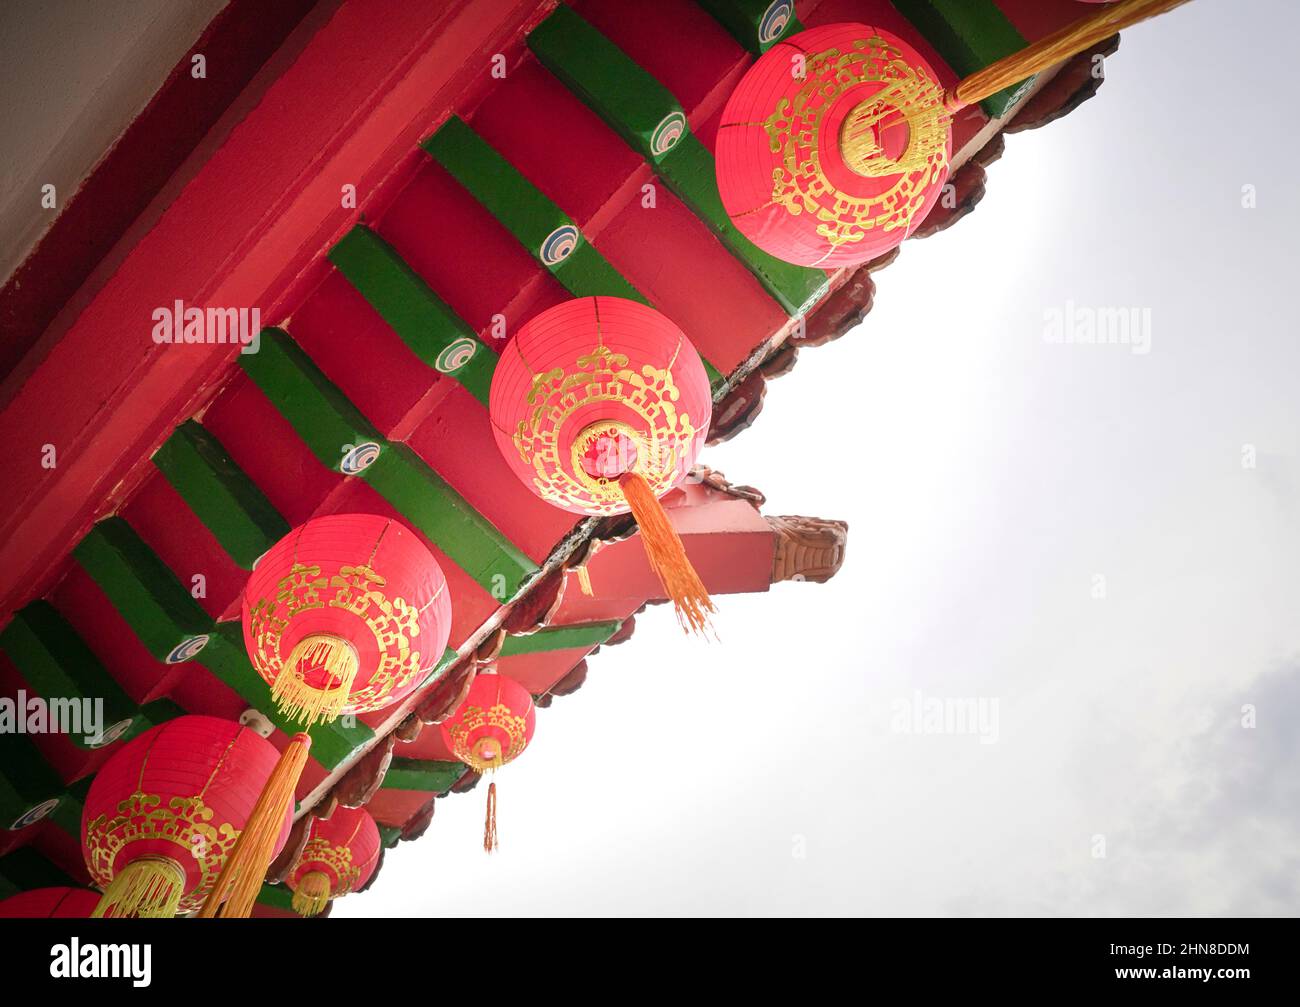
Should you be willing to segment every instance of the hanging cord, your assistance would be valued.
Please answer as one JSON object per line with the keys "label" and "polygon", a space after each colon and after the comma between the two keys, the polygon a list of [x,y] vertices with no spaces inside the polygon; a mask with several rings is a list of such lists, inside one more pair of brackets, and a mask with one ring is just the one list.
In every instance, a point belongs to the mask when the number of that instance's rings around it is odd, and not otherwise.
{"label": "hanging cord", "polygon": [[286,809],[291,808],[297,784],[307,760],[312,738],[305,732],[293,736],[263,788],[246,825],[239,835],[199,913],[199,918],[248,918],[274,855]]}
{"label": "hanging cord", "polygon": [[1121,30],[1180,6],[1188,0],[1120,0],[1049,35],[1019,51],[997,61],[960,81],[945,95],[945,105],[952,111],[977,103],[1002,90],[1072,57]]}
{"label": "hanging cord", "polygon": [[706,635],[712,630],[709,615],[716,611],[705,586],[690,562],[680,537],[672,525],[664,508],[645,479],[635,472],[627,472],[620,478],[620,487],[639,528],[649,564],[672,601],[680,623],[685,631]]}

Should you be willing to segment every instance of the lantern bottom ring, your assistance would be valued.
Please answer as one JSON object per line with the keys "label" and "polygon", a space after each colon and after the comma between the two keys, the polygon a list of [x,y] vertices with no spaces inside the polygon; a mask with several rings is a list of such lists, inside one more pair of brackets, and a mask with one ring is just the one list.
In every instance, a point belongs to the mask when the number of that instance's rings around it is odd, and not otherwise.
{"label": "lantern bottom ring", "polygon": [[477,740],[472,747],[470,765],[477,771],[481,773],[485,771],[499,769],[504,763],[504,753],[501,743],[494,737],[485,737]]}
{"label": "lantern bottom ring", "polygon": [[643,470],[653,464],[649,442],[644,434],[625,422],[617,420],[601,420],[592,423],[582,429],[574,439],[571,450],[572,469],[580,482],[598,498],[622,504],[623,499],[618,483],[620,477],[630,471]]}

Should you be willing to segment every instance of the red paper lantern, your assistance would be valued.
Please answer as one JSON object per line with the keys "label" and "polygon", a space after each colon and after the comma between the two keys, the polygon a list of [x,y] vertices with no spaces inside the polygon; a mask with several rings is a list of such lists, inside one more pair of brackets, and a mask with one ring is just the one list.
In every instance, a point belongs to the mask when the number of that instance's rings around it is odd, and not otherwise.
{"label": "red paper lantern", "polygon": [[709,379],[697,352],[682,331],[664,315],[639,302],[613,297],[585,297],[558,304],[526,322],[503,351],[491,386],[490,411],[498,446],[514,472],[532,490],[553,505],[578,514],[601,515],[627,513],[630,507],[618,483],[628,470],[640,474],[658,497],[683,482],[706,439],[712,406]]}
{"label": "red paper lantern", "polygon": [[932,68],[915,48],[885,29],[842,22],[794,34],[759,57],[736,88],[723,111],[716,149],[717,182],[724,206],[736,227],[758,246],[783,261],[826,268],[865,263],[897,245],[917,228],[939,197],[949,171],[951,140],[944,92]]}
{"label": "red paper lantern", "polygon": [[639,302],[613,297],[585,297],[554,306],[525,323],[505,349],[495,370],[490,395],[490,414],[498,447],[516,475],[539,497],[570,512],[595,516],[634,512],[651,562],[678,609],[698,629],[712,606],[657,498],[679,485],[689,473],[707,437],[712,405],[709,379],[697,352],[680,329],[662,314]]}
{"label": "red paper lantern", "polygon": [[376,869],[381,851],[379,831],[371,815],[363,809],[350,809],[338,806],[329,819],[313,819],[306,844],[286,882],[294,893],[292,906],[302,916],[316,916],[330,900],[361,889],[367,884]]}
{"label": "red paper lantern", "polygon": [[[481,673],[475,679],[464,701],[451,717],[440,726],[444,742],[457,758],[479,773],[492,772],[510,762],[523,752],[532,738],[535,727],[535,708],[531,694],[522,686],[506,676],[495,673]],[[489,786],[484,848],[491,853],[497,846],[496,821],[496,788],[493,780]]]}
{"label": "red paper lantern", "polygon": [[451,603],[442,569],[418,536],[394,519],[368,514],[343,514],[314,518],[291,532],[259,560],[242,596],[245,645],[255,669],[269,683],[280,710],[306,724],[332,720],[343,713],[361,713],[385,708],[418,688],[444,654],[451,626]]}
{"label": "red paper lantern", "polygon": [[1126,27],[1179,6],[1187,0],[1118,0],[979,70],[945,91],[922,55],[902,39],[883,29],[855,23],[830,24],[795,34],[766,51],[745,74],[724,109],[717,135],[716,168],[720,197],[734,225],[761,248],[780,259],[807,266],[831,268],[865,263],[890,250],[915,230],[933,207],[947,178],[951,156],[950,115],[1060,63]]}
{"label": "red paper lantern", "polygon": [[[92,879],[105,893],[93,915],[169,917],[199,908],[231,852],[280,756],[275,747],[249,728],[217,717],[183,715],[141,734],[118,750],[97,773],[87,795],[82,818],[83,852]],[[285,803],[274,851],[283,847],[292,825],[292,807]]]}
{"label": "red paper lantern", "polygon": [[0,902],[0,918],[91,918],[101,898],[101,894],[87,889],[66,887],[49,887],[22,892]]}

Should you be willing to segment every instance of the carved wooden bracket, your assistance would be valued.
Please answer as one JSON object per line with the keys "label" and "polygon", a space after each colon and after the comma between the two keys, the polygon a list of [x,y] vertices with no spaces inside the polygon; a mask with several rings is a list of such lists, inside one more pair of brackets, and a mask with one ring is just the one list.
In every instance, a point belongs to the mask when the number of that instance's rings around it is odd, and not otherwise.
{"label": "carved wooden bracket", "polygon": [[358,761],[336,784],[332,792],[342,806],[349,808],[359,808],[367,804],[381,785],[391,762],[396,740],[395,734],[389,734]]}
{"label": "carved wooden bracket", "polygon": [[823,583],[836,574],[843,563],[847,540],[848,527],[846,522],[799,516],[767,516],[766,520],[775,533],[776,543],[772,579],[773,583],[790,580],[802,580]]}
{"label": "carved wooden bracket", "polygon": [[1013,133],[1039,128],[1068,114],[1096,94],[1104,80],[1104,59],[1118,51],[1121,36],[1116,34],[1089,51],[1078,55],[1067,61],[1047,84],[1030,98],[1003,131]]}
{"label": "carved wooden bracket", "polygon": [[453,666],[416,707],[415,716],[425,725],[440,724],[458,708],[468,693],[477,673],[478,662],[472,658],[468,658]]}
{"label": "carved wooden bracket", "polygon": [[401,829],[400,836],[401,841],[412,841],[423,835],[428,828],[434,816],[435,800],[431,797],[407,822]]}
{"label": "carved wooden bracket", "polygon": [[399,743],[407,744],[412,743],[418,739],[422,732],[424,725],[415,714],[411,714],[393,731],[394,735]]}
{"label": "carved wooden bracket", "polygon": [[588,661],[584,658],[577,663],[569,672],[542,695],[535,698],[535,705],[541,708],[546,708],[550,706],[554,697],[568,695],[578,691],[585,681],[588,673]]}
{"label": "carved wooden bracket", "polygon": [[798,347],[817,347],[838,339],[859,324],[870,311],[873,305],[876,287],[871,275],[873,264],[867,264],[850,275],[843,285],[829,296],[821,307],[807,321],[802,335],[791,341]]}
{"label": "carved wooden bracket", "polygon": [[722,472],[703,465],[696,465],[692,470],[690,478],[717,491],[733,497],[746,500],[759,509],[766,501],[764,494],[753,486],[732,484]]}
{"label": "carved wooden bracket", "polygon": [[711,445],[725,442],[752,425],[762,408],[766,390],[766,379],[761,370],[756,370],[728,392],[725,397],[714,405],[707,443]]}

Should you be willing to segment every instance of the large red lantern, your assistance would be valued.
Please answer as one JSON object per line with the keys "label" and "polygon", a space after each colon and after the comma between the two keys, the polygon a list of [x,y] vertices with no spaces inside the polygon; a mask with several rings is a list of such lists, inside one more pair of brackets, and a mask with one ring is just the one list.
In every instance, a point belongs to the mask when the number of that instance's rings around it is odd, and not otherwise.
{"label": "large red lantern", "polygon": [[915,48],[884,29],[853,23],[828,25],[797,33],[765,52],[744,76],[724,108],[716,145],[717,180],[722,201],[735,226],[759,247],[788,262],[827,268],[866,262],[894,246],[914,230],[937,199],[947,178],[951,153],[947,113],[934,71]]}
{"label": "large red lantern", "polygon": [[[531,694],[523,686],[506,676],[495,673],[481,673],[476,678],[462,704],[441,727],[444,742],[456,757],[478,773],[492,772],[510,762],[523,752],[532,738],[535,727],[535,708]],[[492,780],[489,786],[484,838],[484,849],[490,853],[497,848],[496,811],[496,784]]]}
{"label": "large red lantern", "polygon": [[90,918],[94,913],[101,899],[101,894],[87,889],[66,887],[51,887],[22,892],[0,902],[0,918]]}
{"label": "large red lantern", "polygon": [[881,28],[855,23],[827,24],[792,35],[760,56],[739,83],[723,110],[716,148],[717,182],[721,199],[734,225],[760,248],[785,261],[812,267],[835,268],[865,263],[893,248],[918,227],[938,200],[947,178],[951,155],[950,115],[1064,60],[1129,25],[1177,6],[1186,0],[1121,0],[971,75],[946,92],[921,54],[903,39]]}
{"label": "large red lantern", "polygon": [[495,370],[490,395],[490,413],[498,446],[514,473],[539,497],[570,512],[590,515],[635,514],[652,565],[688,625],[702,629],[712,606],[657,498],[684,482],[705,442],[712,410],[709,379],[697,352],[679,328],[659,312],[639,302],[613,297],[584,297],[556,305],[533,318],[520,329],[503,352]]}
{"label": "large red lantern", "polygon": [[[189,715],[178,717],[141,734],[118,750],[97,772],[86,798],[81,826],[85,861],[93,881],[105,891],[93,915],[165,917],[197,909],[208,894],[250,819],[261,790],[277,768],[278,750],[251,729],[221,718]],[[277,852],[287,839],[291,825],[291,806],[285,804],[275,823],[272,845]]]}
{"label": "large red lantern", "polygon": [[280,710],[306,724],[388,707],[416,689],[442,657],[451,627],[451,605],[445,578],[434,556],[418,537],[396,520],[372,514],[342,514],[314,518],[288,534],[258,561],[243,595],[243,627],[247,651],[256,670],[270,685]]}
{"label": "large red lantern", "polygon": [[377,867],[381,849],[379,831],[371,815],[363,809],[350,809],[338,806],[328,819],[313,819],[306,844],[286,882],[293,892],[292,906],[301,916],[314,916],[320,913],[330,900],[361,889],[366,885]]}

